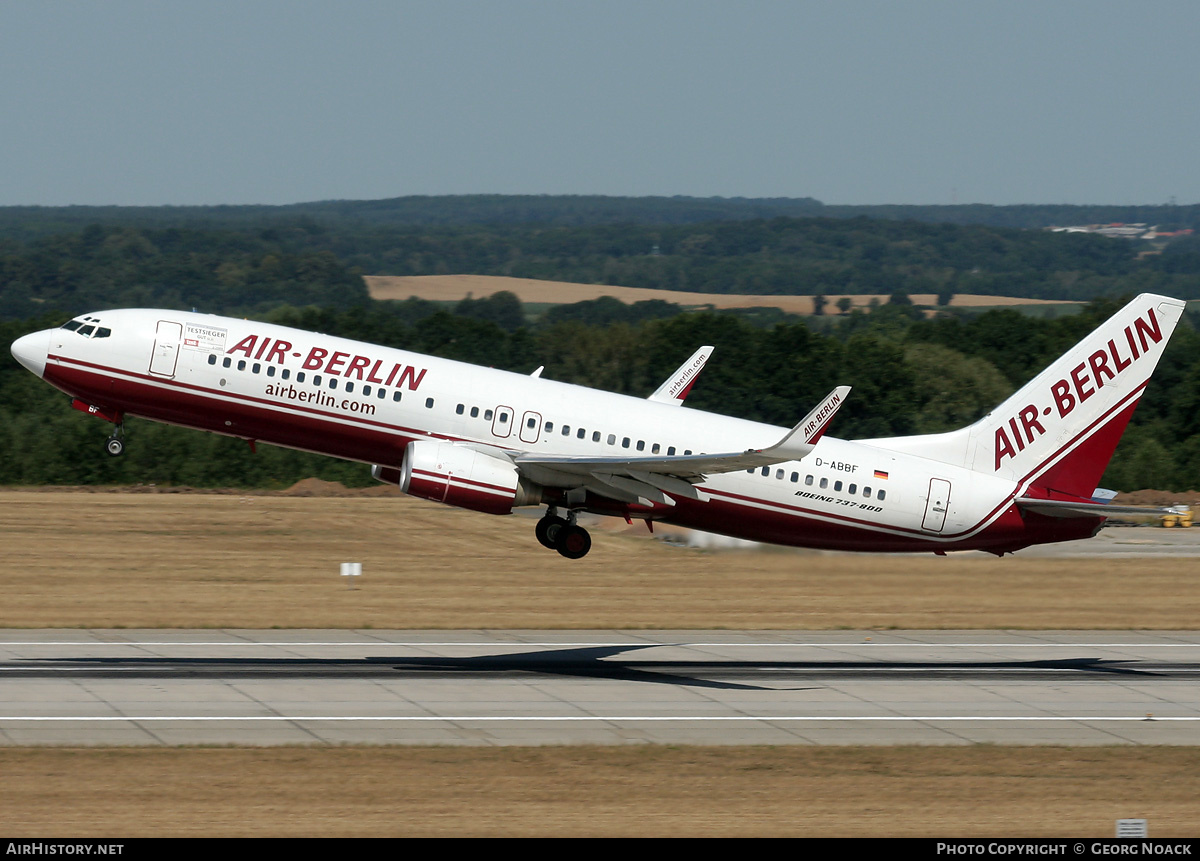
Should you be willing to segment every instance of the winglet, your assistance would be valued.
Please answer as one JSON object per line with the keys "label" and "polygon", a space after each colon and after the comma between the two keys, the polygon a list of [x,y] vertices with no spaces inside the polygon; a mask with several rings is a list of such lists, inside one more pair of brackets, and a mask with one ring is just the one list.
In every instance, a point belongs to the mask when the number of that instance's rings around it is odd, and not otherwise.
{"label": "winglet", "polygon": [[786,459],[799,459],[810,453],[831,422],[835,414],[847,397],[852,387],[841,386],[836,388],[786,435],[781,441],[762,452],[773,457],[781,455]]}
{"label": "winglet", "polygon": [[680,406],[684,401],[696,379],[706,363],[714,348],[710,346],[704,346],[699,349],[672,374],[653,394],[648,397],[649,401]]}

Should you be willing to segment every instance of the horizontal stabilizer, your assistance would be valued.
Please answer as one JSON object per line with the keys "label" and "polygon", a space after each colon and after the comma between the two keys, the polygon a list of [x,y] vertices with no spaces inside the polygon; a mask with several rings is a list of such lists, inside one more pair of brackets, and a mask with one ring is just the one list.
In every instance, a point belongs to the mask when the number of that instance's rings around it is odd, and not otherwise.
{"label": "horizontal stabilizer", "polygon": [[1018,506],[1022,509],[1049,516],[1060,517],[1111,517],[1120,515],[1131,516],[1157,516],[1174,513],[1169,509],[1154,507],[1113,505],[1083,501],[1055,500],[1022,497],[1015,500]]}

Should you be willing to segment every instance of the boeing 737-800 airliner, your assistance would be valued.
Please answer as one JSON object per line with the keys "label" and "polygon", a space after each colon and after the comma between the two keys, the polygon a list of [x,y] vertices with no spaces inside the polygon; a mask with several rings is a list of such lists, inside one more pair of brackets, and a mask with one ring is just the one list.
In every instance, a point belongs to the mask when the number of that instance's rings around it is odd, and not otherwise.
{"label": "boeing 737-800 airliner", "polygon": [[712,350],[702,347],[647,399],[614,394],[524,375],[248,320],[164,310],[128,309],[87,314],[13,342],[12,353],[24,366],[70,396],[75,407],[116,425],[107,442],[109,454],[121,454],[124,416],[129,415],[372,464],[374,476],[414,496],[491,514],[509,514],[518,506],[547,506],[535,532],[539,542],[571,559],[587,554],[592,540],[575,519],[583,511],[677,524],[746,539],[807,547],[865,551],[987,550],[999,555],[1032,545],[1093,536],[1109,515],[1127,512],[1096,486],[1185,307],[1179,300],[1143,293],[980,421],[959,430],[932,435],[845,441],[824,434],[850,389],[836,388],[791,430],[682,407],[684,399]]}

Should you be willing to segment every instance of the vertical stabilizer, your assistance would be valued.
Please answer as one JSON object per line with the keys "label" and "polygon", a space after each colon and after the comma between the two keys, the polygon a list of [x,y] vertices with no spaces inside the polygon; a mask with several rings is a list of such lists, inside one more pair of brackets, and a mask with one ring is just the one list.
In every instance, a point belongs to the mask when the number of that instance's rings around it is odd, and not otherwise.
{"label": "vertical stabilizer", "polygon": [[968,455],[971,467],[980,472],[1012,480],[1050,496],[1091,497],[1184,309],[1183,301],[1151,294],[1140,295],[969,430]]}

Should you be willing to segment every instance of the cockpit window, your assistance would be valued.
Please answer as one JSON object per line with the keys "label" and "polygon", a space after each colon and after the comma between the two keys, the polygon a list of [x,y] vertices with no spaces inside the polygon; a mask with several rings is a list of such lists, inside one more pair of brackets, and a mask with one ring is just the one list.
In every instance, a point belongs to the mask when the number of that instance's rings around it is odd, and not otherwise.
{"label": "cockpit window", "polygon": [[100,319],[85,315],[82,319],[74,319],[65,323],[61,328],[70,331],[74,331],[81,336],[93,338],[105,338],[111,336],[111,328],[98,326]]}

